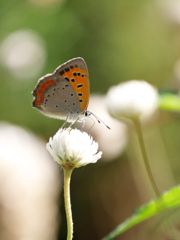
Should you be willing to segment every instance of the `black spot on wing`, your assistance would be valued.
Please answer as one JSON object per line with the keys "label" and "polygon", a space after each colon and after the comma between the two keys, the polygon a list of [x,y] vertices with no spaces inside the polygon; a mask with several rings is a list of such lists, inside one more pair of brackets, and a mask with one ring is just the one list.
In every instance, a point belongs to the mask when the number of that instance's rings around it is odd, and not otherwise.
{"label": "black spot on wing", "polygon": [[70,68],[65,68],[65,72],[69,72],[70,70]]}
{"label": "black spot on wing", "polygon": [[65,71],[63,70],[58,73],[62,76],[63,74],[64,76]]}
{"label": "black spot on wing", "polygon": [[79,88],[83,87],[83,84],[79,84],[78,83],[77,88]]}

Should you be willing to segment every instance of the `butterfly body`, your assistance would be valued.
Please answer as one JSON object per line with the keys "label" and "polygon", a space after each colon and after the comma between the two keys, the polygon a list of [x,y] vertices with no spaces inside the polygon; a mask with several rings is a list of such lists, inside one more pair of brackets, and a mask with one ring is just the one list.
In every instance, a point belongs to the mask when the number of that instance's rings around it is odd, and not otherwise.
{"label": "butterfly body", "polygon": [[78,57],[70,60],[67,62],[59,66],[52,74],[48,74],[43,77],[39,79],[38,83],[32,93],[34,95],[34,99],[32,105],[46,115],[54,118],[65,119],[70,122],[80,119],[80,116],[84,116],[86,112],[89,101],[89,76],[87,66],[83,58]]}

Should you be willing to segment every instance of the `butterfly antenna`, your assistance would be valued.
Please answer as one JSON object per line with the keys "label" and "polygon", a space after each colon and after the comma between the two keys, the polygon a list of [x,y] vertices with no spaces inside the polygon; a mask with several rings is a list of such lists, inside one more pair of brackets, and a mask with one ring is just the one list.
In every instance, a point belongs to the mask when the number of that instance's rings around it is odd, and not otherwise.
{"label": "butterfly antenna", "polygon": [[112,129],[107,125],[106,125],[104,121],[101,120],[98,116],[91,112],[86,110],[85,112],[85,116],[88,116],[93,115],[98,122],[99,123],[103,123],[108,129]]}

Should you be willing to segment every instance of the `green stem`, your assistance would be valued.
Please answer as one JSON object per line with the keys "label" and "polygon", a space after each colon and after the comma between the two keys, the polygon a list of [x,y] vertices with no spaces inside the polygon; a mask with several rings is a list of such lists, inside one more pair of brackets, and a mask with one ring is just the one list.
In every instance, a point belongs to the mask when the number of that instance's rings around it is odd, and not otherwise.
{"label": "green stem", "polygon": [[71,206],[70,189],[70,184],[71,176],[73,169],[74,168],[63,168],[64,172],[64,196],[65,208],[67,223],[67,240],[72,240],[73,236],[73,224],[72,213]]}
{"label": "green stem", "polygon": [[136,128],[138,137],[139,139],[140,147],[141,149],[144,162],[147,173],[148,176],[153,189],[155,194],[157,198],[160,197],[160,194],[158,189],[153,175],[151,169],[147,154],[144,141],[143,136],[140,120],[139,122],[139,119],[134,119],[134,123]]}

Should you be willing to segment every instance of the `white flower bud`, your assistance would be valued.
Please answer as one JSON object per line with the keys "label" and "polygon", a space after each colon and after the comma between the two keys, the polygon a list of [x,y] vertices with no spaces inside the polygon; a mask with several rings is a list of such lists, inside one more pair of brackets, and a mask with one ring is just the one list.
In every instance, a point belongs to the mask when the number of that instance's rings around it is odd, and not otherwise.
{"label": "white flower bud", "polygon": [[154,114],[157,109],[158,105],[158,93],[156,89],[148,83],[144,81],[132,80],[127,82],[121,83],[119,85],[111,87],[107,94],[107,106],[109,111],[112,116],[118,119],[122,117],[133,119],[147,120]]}

